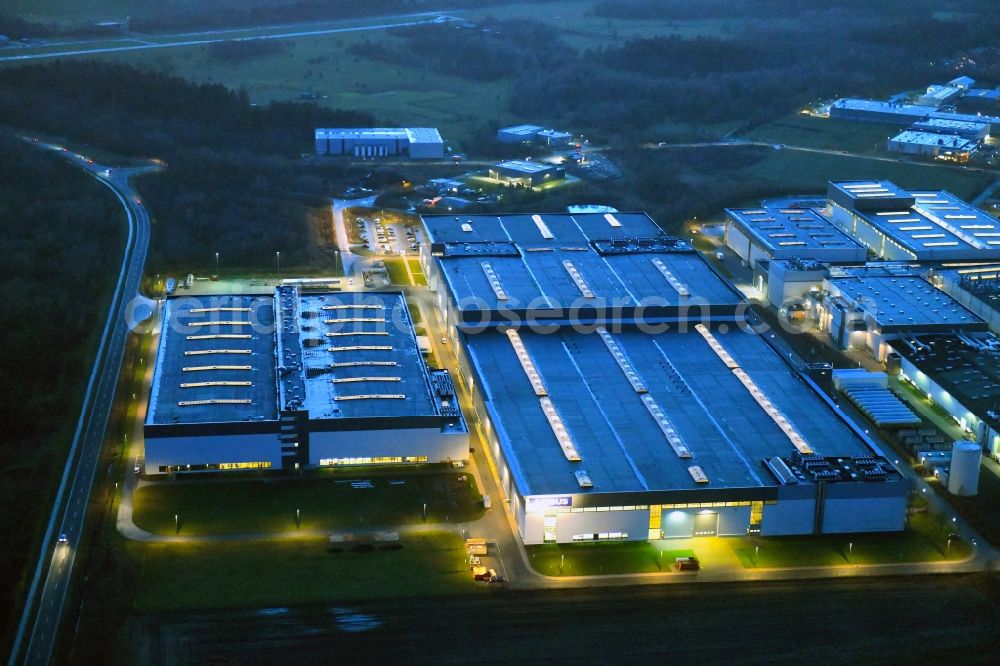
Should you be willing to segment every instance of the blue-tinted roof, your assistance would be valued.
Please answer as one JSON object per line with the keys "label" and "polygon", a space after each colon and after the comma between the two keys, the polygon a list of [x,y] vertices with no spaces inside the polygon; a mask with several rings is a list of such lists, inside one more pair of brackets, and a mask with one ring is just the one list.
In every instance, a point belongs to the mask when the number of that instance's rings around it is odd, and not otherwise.
{"label": "blue-tinted roof", "polygon": [[743,299],[731,286],[714,273],[686,242],[664,236],[658,227],[645,214],[625,213],[576,215],[432,216],[424,218],[439,268],[458,310],[469,311],[528,308],[537,310],[591,307],[604,311],[614,307],[635,308],[644,304],[668,307],[696,306],[700,303],[736,306]]}
{"label": "blue-tinted roof", "polygon": [[916,253],[917,257],[926,257],[935,252],[960,252],[969,257],[1000,258],[1000,221],[948,192],[918,190],[906,193],[916,202],[912,205],[894,210],[857,212],[862,217],[901,245]]}
{"label": "blue-tinted roof", "polygon": [[726,209],[727,214],[738,223],[743,230],[752,235],[759,243],[773,252],[782,251],[792,251],[804,254],[800,256],[810,256],[830,250],[857,250],[859,260],[865,260],[865,251],[863,246],[848,236],[829,221],[812,209],[759,207],[744,209]]}
{"label": "blue-tinted roof", "polygon": [[[573,471],[586,470],[597,492],[623,492],[653,490],[689,490],[698,487],[687,468],[698,464],[710,480],[708,488],[776,486],[776,482],[760,461],[767,456],[789,456],[794,449],[790,439],[756,401],[734,372],[728,368],[700,333],[694,331],[647,334],[634,329],[618,332],[609,326],[614,339],[693,456],[680,459],[599,334],[564,330],[548,335],[521,330],[520,337],[582,461],[567,461],[507,335],[494,330],[463,336],[510,467],[522,496],[580,492]],[[817,454],[857,456],[872,454],[863,441],[754,334],[738,331],[714,334],[729,353]]]}
{"label": "blue-tinted roof", "polygon": [[[428,380],[426,367],[418,347],[404,297],[401,293],[341,292],[342,293],[303,295],[300,300],[299,313],[302,344],[302,365],[305,373],[306,391],[305,405],[312,419],[353,417],[430,416],[438,414]],[[350,397],[365,396],[404,396],[354,399]]]}
{"label": "blue-tinted roof", "polygon": [[[589,239],[605,239],[629,236],[655,236],[663,232],[645,213],[612,213],[609,221],[608,214],[596,213],[574,214],[560,214],[522,215],[431,215],[422,217],[430,242],[465,242],[508,241],[524,245],[557,247],[568,242],[585,242]],[[534,218],[540,219],[545,228],[551,233],[552,238],[546,238]],[[463,229],[467,224],[471,231]]]}
{"label": "blue-tinted roof", "polygon": [[274,306],[272,297],[224,296],[169,298],[164,305],[164,323],[161,333],[146,422],[150,424],[211,423],[275,419],[277,411],[274,346]]}
{"label": "blue-tinted roof", "polygon": [[831,269],[830,281],[833,296],[840,296],[851,304],[860,307],[885,330],[918,326],[945,326],[986,328],[984,321],[946,293],[916,274],[902,274],[874,266],[866,268]]}

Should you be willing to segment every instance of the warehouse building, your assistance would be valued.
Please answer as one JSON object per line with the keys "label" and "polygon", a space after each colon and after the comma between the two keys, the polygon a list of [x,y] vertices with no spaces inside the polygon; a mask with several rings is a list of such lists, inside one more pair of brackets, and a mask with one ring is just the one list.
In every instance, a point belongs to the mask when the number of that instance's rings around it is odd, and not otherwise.
{"label": "warehouse building", "polygon": [[857,349],[870,351],[876,360],[884,361],[892,350],[890,344],[901,337],[921,334],[954,332],[983,333],[989,330],[986,322],[912,270],[904,266],[871,265],[867,267],[843,268],[832,267],[823,282],[819,319],[820,329],[827,332],[840,350]]}
{"label": "warehouse building", "polygon": [[945,411],[981,445],[995,459],[1000,459],[1000,340],[992,336],[973,335],[957,332],[905,337],[892,343],[892,347],[902,358],[900,375]]}
{"label": "warehouse building", "polygon": [[929,157],[936,159],[960,163],[966,163],[979,147],[979,141],[957,135],[905,130],[887,140],[887,151],[896,153]]}
{"label": "warehouse building", "polygon": [[746,302],[686,242],[666,236],[642,213],[424,217],[428,238],[421,257],[476,411],[523,541],[528,544],[655,539],[698,536],[816,534],[901,530],[904,525],[908,484],[865,433],[839,412],[811,378],[794,372],[762,336],[743,330]]}
{"label": "warehouse building", "polygon": [[940,288],[987,322],[994,333],[1000,333],[1000,263],[977,263],[934,269],[933,279]]}
{"label": "warehouse building", "polygon": [[936,106],[922,105],[910,105],[891,102],[846,98],[835,100],[831,106],[830,113],[830,118],[853,121],[900,125],[907,125],[919,120],[925,119],[938,110]]}
{"label": "warehouse building", "polygon": [[509,144],[526,143],[531,143],[535,141],[536,135],[544,129],[542,126],[527,124],[513,126],[502,128],[497,130],[497,140],[501,143]]}
{"label": "warehouse building", "polygon": [[725,244],[752,267],[762,260],[801,258],[808,258],[830,263],[851,263],[864,262],[868,251],[812,208],[790,208],[760,207],[741,209],[726,209],[727,221],[724,234]]}
{"label": "warehouse building", "polygon": [[941,111],[935,106],[923,104],[913,105],[893,102],[845,98],[834,101],[830,109],[830,118],[852,121],[904,126],[932,118],[945,120],[984,123],[988,125],[1000,124],[1000,117],[994,116]]}
{"label": "warehouse building", "polygon": [[990,125],[983,122],[975,122],[960,120],[952,120],[932,117],[913,124],[910,129],[914,131],[960,136],[975,141],[982,141],[989,137]]}
{"label": "warehouse building", "polygon": [[554,182],[565,178],[565,170],[562,166],[545,163],[520,160],[511,160],[500,163],[489,168],[488,173],[489,178],[494,179],[506,184],[524,187],[536,187],[550,182]]}
{"label": "warehouse building", "polygon": [[433,128],[338,128],[330,129],[320,128],[315,130],[316,153],[320,155],[366,157],[404,157],[412,159],[439,159],[444,157],[445,151],[444,143],[437,129]]}
{"label": "warehouse building", "polygon": [[960,108],[965,111],[989,114],[995,114],[1000,113],[1000,89],[985,89],[978,88],[968,90],[962,98],[960,104]]}
{"label": "warehouse building", "polygon": [[887,181],[860,180],[856,181],[833,181],[828,184],[829,217],[840,229],[865,246],[878,258],[893,261],[986,261],[1000,259],[1000,221],[945,191],[907,191]]}
{"label": "warehouse building", "polygon": [[534,143],[557,146],[562,146],[571,143],[573,137],[571,133],[560,130],[543,128],[542,126],[526,124],[497,129],[497,140],[501,143],[507,144]]}
{"label": "warehouse building", "polygon": [[427,369],[421,357],[402,293],[301,293],[297,287],[281,286],[272,297],[229,296],[204,299],[185,298],[167,299],[144,430],[146,474],[159,474],[251,469],[286,470],[327,466],[448,462],[468,459],[468,434],[448,371]]}
{"label": "warehouse building", "polygon": [[568,132],[552,129],[546,129],[539,132],[535,135],[537,140],[547,145],[564,146],[570,144],[573,139],[573,135]]}
{"label": "warehouse building", "polygon": [[917,99],[917,104],[923,106],[928,106],[939,107],[955,100],[963,95],[964,89],[957,86],[933,84],[927,87],[926,92]]}

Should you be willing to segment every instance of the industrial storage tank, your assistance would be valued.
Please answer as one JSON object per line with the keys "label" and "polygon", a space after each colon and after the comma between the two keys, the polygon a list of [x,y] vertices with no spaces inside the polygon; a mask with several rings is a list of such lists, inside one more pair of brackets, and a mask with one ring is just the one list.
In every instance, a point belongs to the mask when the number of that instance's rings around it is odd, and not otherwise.
{"label": "industrial storage tank", "polygon": [[953,444],[950,470],[947,487],[952,494],[963,496],[975,496],[978,492],[979,471],[982,449],[978,443],[965,441],[958,441]]}

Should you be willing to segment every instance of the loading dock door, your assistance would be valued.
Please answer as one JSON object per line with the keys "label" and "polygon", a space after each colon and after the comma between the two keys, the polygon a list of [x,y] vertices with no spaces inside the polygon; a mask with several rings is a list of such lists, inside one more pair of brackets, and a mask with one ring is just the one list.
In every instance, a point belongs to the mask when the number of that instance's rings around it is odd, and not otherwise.
{"label": "loading dock door", "polygon": [[716,513],[699,513],[694,516],[694,537],[717,536],[718,532],[719,515]]}

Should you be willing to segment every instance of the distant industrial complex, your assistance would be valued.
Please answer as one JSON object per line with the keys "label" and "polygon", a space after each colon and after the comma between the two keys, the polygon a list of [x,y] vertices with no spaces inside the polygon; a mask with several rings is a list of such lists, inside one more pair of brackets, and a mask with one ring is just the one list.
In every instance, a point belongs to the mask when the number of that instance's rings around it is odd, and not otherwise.
{"label": "distant industrial complex", "polygon": [[[1000,221],[945,191],[906,190],[886,181],[831,181],[826,200],[728,211],[723,242],[754,272],[754,286],[765,301],[789,321],[813,321],[818,332],[840,351],[866,353],[885,368],[885,373],[834,371],[835,384],[877,427],[900,428],[900,441],[918,457],[927,462],[954,493],[974,495],[977,475],[967,473],[974,450],[1000,458],[1000,341],[990,333],[1000,331]],[[944,410],[968,437],[955,443],[919,430],[921,420],[887,390],[887,372]],[[958,455],[964,475],[955,476],[951,457]]]}
{"label": "distant industrial complex", "polygon": [[361,157],[359,158],[398,157],[414,159],[439,159],[445,156],[445,146],[440,134],[436,128],[320,128],[315,130],[315,145],[317,155]]}
{"label": "distant industrial complex", "polygon": [[[894,125],[911,125],[907,129],[888,139],[887,148],[890,152],[924,156],[958,162],[966,162],[988,139],[993,126],[1000,124],[1000,89],[972,89],[976,82],[968,76],[961,76],[943,85],[933,84],[912,103],[893,101],[879,101],[851,98],[838,99],[831,104],[829,114],[831,118]],[[941,109],[959,103],[969,112]]]}

